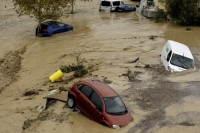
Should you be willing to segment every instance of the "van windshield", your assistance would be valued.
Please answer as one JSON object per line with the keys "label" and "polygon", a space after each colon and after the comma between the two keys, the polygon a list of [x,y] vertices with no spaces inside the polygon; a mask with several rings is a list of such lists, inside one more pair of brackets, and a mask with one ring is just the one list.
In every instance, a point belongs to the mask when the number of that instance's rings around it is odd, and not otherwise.
{"label": "van windshield", "polygon": [[110,2],[108,1],[102,1],[101,5],[104,6],[110,6]]}
{"label": "van windshield", "polygon": [[116,97],[104,97],[104,101],[106,106],[106,111],[108,114],[115,115],[123,115],[127,113],[127,110],[124,104],[119,96],[114,96]]}
{"label": "van windshield", "polygon": [[194,68],[194,64],[193,60],[187,57],[186,57],[173,53],[170,63],[173,65],[184,68],[185,69]]}

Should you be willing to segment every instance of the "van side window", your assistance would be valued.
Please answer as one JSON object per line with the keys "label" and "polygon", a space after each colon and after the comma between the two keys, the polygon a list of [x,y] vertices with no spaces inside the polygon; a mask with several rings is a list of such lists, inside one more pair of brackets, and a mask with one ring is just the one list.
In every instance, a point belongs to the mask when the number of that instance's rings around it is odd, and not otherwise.
{"label": "van side window", "polygon": [[110,6],[110,2],[108,1],[102,1],[101,5],[104,6]]}
{"label": "van side window", "polygon": [[113,6],[119,6],[120,5],[120,1],[115,1],[114,3],[113,1]]}
{"label": "van side window", "polygon": [[172,51],[170,51],[167,56],[167,63],[169,61],[172,54]]}

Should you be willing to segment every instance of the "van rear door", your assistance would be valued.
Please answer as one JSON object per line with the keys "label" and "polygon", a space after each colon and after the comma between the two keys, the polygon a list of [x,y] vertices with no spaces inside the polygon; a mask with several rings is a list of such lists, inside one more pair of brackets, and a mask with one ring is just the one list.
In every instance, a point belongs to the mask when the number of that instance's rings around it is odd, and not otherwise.
{"label": "van rear door", "polygon": [[111,2],[109,1],[102,1],[100,5],[100,11],[111,11]]}

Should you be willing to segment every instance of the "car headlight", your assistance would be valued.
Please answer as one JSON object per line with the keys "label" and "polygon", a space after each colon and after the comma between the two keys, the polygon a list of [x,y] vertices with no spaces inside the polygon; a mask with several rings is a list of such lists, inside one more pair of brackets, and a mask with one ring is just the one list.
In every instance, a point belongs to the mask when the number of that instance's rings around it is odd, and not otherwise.
{"label": "car headlight", "polygon": [[113,125],[113,128],[116,129],[120,129],[120,126],[118,125]]}

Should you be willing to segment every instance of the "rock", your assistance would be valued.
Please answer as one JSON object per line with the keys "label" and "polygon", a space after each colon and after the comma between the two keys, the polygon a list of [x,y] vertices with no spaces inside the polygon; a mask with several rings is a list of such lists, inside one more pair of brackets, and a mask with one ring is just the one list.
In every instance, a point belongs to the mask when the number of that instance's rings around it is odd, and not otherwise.
{"label": "rock", "polygon": [[134,60],[129,63],[134,63],[138,61],[139,59],[139,57]]}

